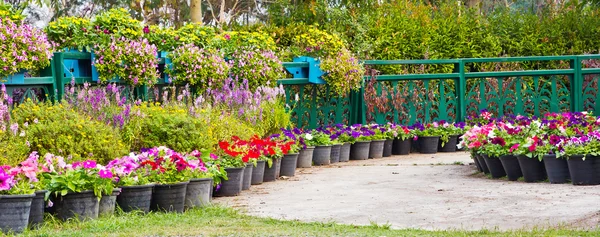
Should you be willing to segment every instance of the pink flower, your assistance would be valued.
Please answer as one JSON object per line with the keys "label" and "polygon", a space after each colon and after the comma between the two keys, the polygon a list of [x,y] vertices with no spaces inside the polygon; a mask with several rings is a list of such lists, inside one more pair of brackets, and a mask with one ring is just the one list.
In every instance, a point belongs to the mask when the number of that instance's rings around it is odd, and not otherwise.
{"label": "pink flower", "polygon": [[109,170],[107,169],[103,169],[98,172],[98,173],[100,177],[101,178],[105,179],[109,179],[113,177],[113,173]]}
{"label": "pink flower", "polygon": [[509,150],[509,152],[512,152],[519,148],[519,144],[514,144]]}
{"label": "pink flower", "polygon": [[14,178],[13,176],[8,174],[2,169],[0,169],[0,191],[4,191],[12,189],[11,188],[14,184]]}
{"label": "pink flower", "polygon": [[95,161],[91,160],[86,160],[88,161],[83,162],[83,167],[86,169],[91,169],[96,168],[97,164]]}

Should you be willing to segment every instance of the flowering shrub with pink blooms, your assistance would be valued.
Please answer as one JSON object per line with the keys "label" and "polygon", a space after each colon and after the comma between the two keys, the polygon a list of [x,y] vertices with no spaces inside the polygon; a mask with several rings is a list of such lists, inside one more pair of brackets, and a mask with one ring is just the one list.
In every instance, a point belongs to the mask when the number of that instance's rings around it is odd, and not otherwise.
{"label": "flowering shrub with pink blooms", "polygon": [[19,25],[9,19],[4,19],[0,18],[0,44],[3,48],[0,52],[0,77],[5,77],[19,72],[23,70],[37,70],[42,69],[50,65],[50,60],[53,55],[53,50],[51,45],[48,41],[46,34],[44,32],[26,24]]}
{"label": "flowering shrub with pink blooms", "polygon": [[231,65],[225,61],[223,53],[219,50],[198,48],[192,44],[188,44],[177,48],[167,56],[172,59],[172,69],[167,67],[166,71],[170,76],[172,81],[179,84],[184,84],[188,83],[193,86],[197,86],[202,90],[212,86],[218,86],[222,85],[224,80],[228,78]]}
{"label": "flowering shrub with pink blooms", "polygon": [[156,83],[159,77],[157,68],[158,64],[157,52],[157,48],[145,39],[138,40],[122,38],[112,38],[111,42],[108,46],[95,47],[95,51],[96,57],[93,63],[97,69],[99,74],[99,79],[102,83],[117,79],[123,80],[132,85],[152,85]]}
{"label": "flowering shrub with pink blooms", "polygon": [[278,79],[284,78],[284,71],[280,61],[273,51],[247,50],[239,50],[232,54],[232,58],[229,62],[232,64],[231,69],[233,80],[240,82],[246,79],[250,90],[254,90],[261,86],[268,86],[275,85]]}

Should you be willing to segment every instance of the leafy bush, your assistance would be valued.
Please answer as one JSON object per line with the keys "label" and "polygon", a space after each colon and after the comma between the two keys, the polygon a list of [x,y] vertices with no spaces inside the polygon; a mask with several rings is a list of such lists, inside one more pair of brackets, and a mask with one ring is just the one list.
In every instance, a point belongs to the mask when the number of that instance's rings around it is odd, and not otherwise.
{"label": "leafy bush", "polygon": [[129,150],[120,139],[118,131],[110,126],[107,126],[103,123],[77,113],[70,108],[68,104],[64,103],[53,105],[49,102],[38,104],[28,101],[15,108],[12,112],[12,118],[15,123],[21,124],[28,123],[28,127],[22,127],[25,132],[25,138],[30,144],[31,151],[36,151],[40,154],[50,153],[63,156],[72,156],[72,161],[83,161],[88,159],[92,159],[101,163],[105,163],[117,157],[127,154]]}
{"label": "leafy bush", "polygon": [[52,57],[52,46],[48,41],[45,33],[27,24],[19,25],[9,19],[0,19],[0,43],[2,46],[2,50],[0,50],[0,79],[13,74],[17,73],[21,70],[37,70],[42,69],[50,65],[50,60]]}
{"label": "leafy bush", "polygon": [[172,76],[174,82],[182,84],[188,83],[191,85],[196,85],[200,88],[205,89],[211,85],[220,86],[223,82],[229,76],[230,66],[225,60],[222,52],[217,50],[200,48],[192,44],[188,44],[177,48],[168,56],[172,59],[172,69],[166,69],[167,73]]}
{"label": "leafy bush", "polygon": [[216,33],[215,29],[211,27],[204,26],[200,24],[196,23],[188,23],[176,31],[179,36],[178,40],[181,44],[179,45],[192,44],[202,48],[207,48],[211,40],[215,37]]}
{"label": "leafy bush", "polygon": [[281,62],[274,52],[270,51],[245,50],[243,51],[239,51],[233,54],[231,62],[231,67],[232,77],[241,83],[245,78],[248,82],[249,90],[254,90],[261,86],[275,85],[278,79],[284,78],[284,71]]}
{"label": "leafy bush", "polygon": [[92,38],[87,34],[88,30],[91,30],[90,22],[88,19],[79,17],[60,17],[54,21],[50,22],[44,30],[48,36],[49,40],[57,44],[58,49],[63,49],[68,48],[82,50],[86,47],[92,46]]}
{"label": "leafy bush", "polygon": [[101,45],[107,45],[111,43],[111,38],[115,38],[118,39],[122,37],[126,39],[139,39],[142,35],[142,23],[136,19],[132,18],[128,11],[122,8],[113,8],[104,12],[103,12],[95,17],[95,19],[92,23],[92,31],[90,31],[94,40]]}
{"label": "leafy bush", "polygon": [[177,39],[179,38],[178,34],[173,28],[167,27],[162,27],[155,25],[145,26],[143,30],[143,37],[148,40],[148,42],[157,46],[158,50],[163,51],[171,51],[175,49],[180,44]]}
{"label": "leafy bush", "polygon": [[99,80],[102,82],[107,82],[114,79],[119,78],[126,81],[132,85],[153,85],[156,81],[158,77],[158,73],[157,69],[158,63],[156,46],[149,44],[146,39],[138,40],[129,40],[125,38],[113,38],[111,44],[106,47],[97,47],[95,52],[97,56],[94,62],[99,74]]}

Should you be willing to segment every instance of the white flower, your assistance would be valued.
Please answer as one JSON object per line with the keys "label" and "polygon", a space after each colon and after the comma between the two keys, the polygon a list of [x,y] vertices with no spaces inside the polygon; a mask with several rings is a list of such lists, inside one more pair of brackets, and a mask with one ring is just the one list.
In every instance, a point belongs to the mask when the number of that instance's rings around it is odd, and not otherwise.
{"label": "white flower", "polygon": [[309,133],[307,133],[305,137],[307,140],[312,140],[313,138],[313,136]]}
{"label": "white flower", "polygon": [[20,131],[22,132],[19,134],[20,137],[24,137],[25,136],[25,132],[24,131]]}
{"label": "white flower", "polygon": [[295,101],[299,101],[299,95],[297,94],[295,94]]}

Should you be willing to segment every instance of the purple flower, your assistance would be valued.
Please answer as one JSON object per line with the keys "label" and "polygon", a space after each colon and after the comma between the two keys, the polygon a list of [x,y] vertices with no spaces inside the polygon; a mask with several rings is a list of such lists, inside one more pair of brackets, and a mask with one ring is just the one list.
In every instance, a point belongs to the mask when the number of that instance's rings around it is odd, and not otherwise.
{"label": "purple flower", "polygon": [[3,191],[11,189],[11,188],[14,184],[14,177],[8,174],[1,168],[0,169],[0,191]]}
{"label": "purple flower", "polygon": [[101,178],[105,179],[109,179],[113,177],[113,173],[109,170],[107,169],[103,169],[98,172],[98,173],[100,177]]}
{"label": "purple flower", "polygon": [[143,32],[146,34],[150,33],[149,27],[147,26],[146,25],[143,29]]}
{"label": "purple flower", "polygon": [[352,137],[356,139],[360,137],[361,135],[361,133],[357,131],[352,131],[351,134]]}
{"label": "purple flower", "polygon": [[83,168],[87,169],[91,169],[96,168],[97,164],[95,161],[91,160],[85,160],[87,161],[83,162]]}

